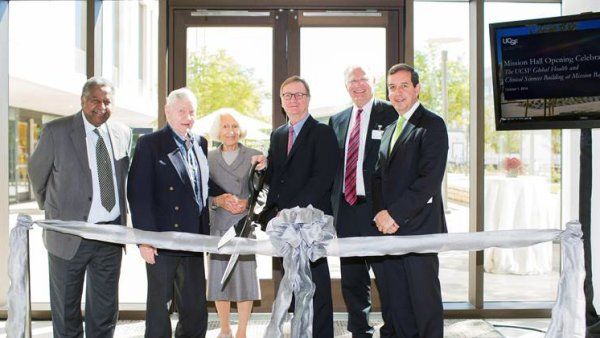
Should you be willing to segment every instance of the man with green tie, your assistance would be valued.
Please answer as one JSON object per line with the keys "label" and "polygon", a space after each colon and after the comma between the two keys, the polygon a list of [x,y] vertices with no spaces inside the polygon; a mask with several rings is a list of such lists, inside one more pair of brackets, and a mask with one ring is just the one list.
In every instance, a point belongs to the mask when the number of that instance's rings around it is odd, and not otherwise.
{"label": "man with green tie", "polygon": [[[399,116],[398,120],[386,128],[380,145],[378,166],[373,178],[373,202],[376,227],[382,234],[400,236],[430,234],[447,232],[441,190],[448,152],[448,135],[444,121],[436,114],[425,108],[419,101],[420,86],[418,73],[408,64],[398,64],[391,67],[388,73],[388,84],[389,98]],[[394,337],[443,337],[443,314],[440,285],[438,276],[439,264],[437,253],[429,254],[410,254],[399,256],[389,256],[384,262],[386,274],[383,282],[388,286],[389,293],[387,297],[392,300],[384,319],[386,324],[390,326]]]}

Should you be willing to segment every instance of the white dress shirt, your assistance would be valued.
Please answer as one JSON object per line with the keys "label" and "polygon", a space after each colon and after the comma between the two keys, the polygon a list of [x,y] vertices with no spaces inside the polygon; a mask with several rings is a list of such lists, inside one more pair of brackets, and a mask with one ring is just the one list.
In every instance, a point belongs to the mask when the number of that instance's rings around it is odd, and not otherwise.
{"label": "white dress shirt", "polygon": [[112,172],[115,196],[115,204],[111,211],[107,211],[101,203],[100,191],[97,167],[96,150],[96,144],[99,138],[94,131],[95,127],[88,121],[82,111],[85,130],[88,161],[91,174],[93,191],[91,207],[88,216],[87,222],[91,223],[106,222],[115,220],[121,214],[120,205],[114,160],[114,153],[112,147],[111,141],[106,124],[102,124],[98,129],[105,142],[111,160]]}
{"label": "white dress shirt", "polygon": [[[347,151],[349,139],[355,124],[356,116],[358,112],[358,109],[362,109],[360,124],[360,138],[356,172],[356,192],[357,196],[365,196],[365,186],[363,174],[363,165],[366,140],[369,135],[368,131],[370,116],[374,101],[374,98],[370,98],[372,99],[362,107],[353,106],[351,117],[347,132],[345,145],[344,168],[344,176],[345,178]],[[343,185],[343,191],[345,191],[345,179]]]}

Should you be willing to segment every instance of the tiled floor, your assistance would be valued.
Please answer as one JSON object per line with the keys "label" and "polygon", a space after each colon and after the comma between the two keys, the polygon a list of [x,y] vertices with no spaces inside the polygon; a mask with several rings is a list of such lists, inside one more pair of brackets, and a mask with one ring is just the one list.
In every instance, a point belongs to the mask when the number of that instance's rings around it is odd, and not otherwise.
{"label": "tiled floor", "polygon": [[[549,323],[549,319],[520,319],[516,320],[500,319],[491,319],[487,320],[445,320],[445,338],[471,338],[480,337],[491,338],[495,337],[526,338],[542,338]],[[143,337],[144,321],[120,321],[114,337],[123,338],[134,338]],[[248,338],[262,337],[269,318],[269,314],[254,314],[248,330]],[[37,321],[32,324],[32,333],[34,338],[52,338],[52,333],[51,323],[47,321]],[[335,321],[335,338],[350,338],[351,336],[346,330],[346,313],[336,313],[334,317]],[[216,338],[219,333],[218,321],[215,314],[210,314],[207,338]],[[380,314],[374,314],[371,323],[379,327],[382,323]],[[5,328],[5,322],[0,322],[0,338],[6,337]],[[235,314],[232,318],[234,333],[235,331]],[[284,328],[284,332],[289,334],[289,325]],[[173,327],[177,319],[172,318]],[[377,332],[375,338],[379,337]]]}

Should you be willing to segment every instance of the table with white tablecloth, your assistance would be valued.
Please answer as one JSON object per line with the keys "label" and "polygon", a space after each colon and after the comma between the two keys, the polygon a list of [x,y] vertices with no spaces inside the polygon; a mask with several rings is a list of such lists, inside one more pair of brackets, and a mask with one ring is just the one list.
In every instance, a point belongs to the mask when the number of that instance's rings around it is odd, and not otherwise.
{"label": "table with white tablecloth", "polygon": [[[550,228],[554,226],[550,216],[553,205],[550,193],[550,185],[548,178],[540,176],[528,176],[524,175],[516,177],[496,176],[487,176],[485,180],[485,190],[484,199],[485,207],[484,218],[485,230],[543,229]],[[531,274],[544,274],[552,271],[552,242],[548,242],[528,247],[511,249],[491,248],[485,250],[484,271],[492,273]]]}

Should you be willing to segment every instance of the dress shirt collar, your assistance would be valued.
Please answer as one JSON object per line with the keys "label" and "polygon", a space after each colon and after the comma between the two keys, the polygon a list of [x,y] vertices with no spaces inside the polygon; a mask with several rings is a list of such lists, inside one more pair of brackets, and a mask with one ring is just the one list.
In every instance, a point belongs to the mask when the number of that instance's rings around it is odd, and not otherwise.
{"label": "dress shirt collar", "polygon": [[96,130],[97,128],[103,137],[108,136],[106,123],[104,123],[98,127],[96,127],[88,121],[82,110],[81,112],[83,119],[85,131],[86,136],[87,135],[92,135],[90,134],[96,135],[94,132],[95,128]]}
{"label": "dress shirt collar", "polygon": [[294,131],[294,139],[298,136],[303,126],[310,115],[311,114],[307,114],[304,118],[293,125],[290,123],[287,125],[293,127]]}
{"label": "dress shirt collar", "polygon": [[405,119],[405,121],[408,121],[412,116],[416,110],[419,106],[420,105],[420,101],[417,101],[403,116]]}
{"label": "dress shirt collar", "polygon": [[[169,130],[171,130],[173,137],[179,147],[184,149],[185,151],[186,147],[185,142],[186,140],[184,139],[172,129],[170,125],[168,125]],[[188,133],[186,136],[188,140],[193,140],[193,139],[192,135]]]}
{"label": "dress shirt collar", "polygon": [[353,107],[352,116],[356,116],[358,109],[362,109],[363,111],[363,116],[368,115],[364,113],[370,113],[372,109],[374,102],[374,97],[372,97],[363,107],[359,107],[355,104],[353,104]]}

